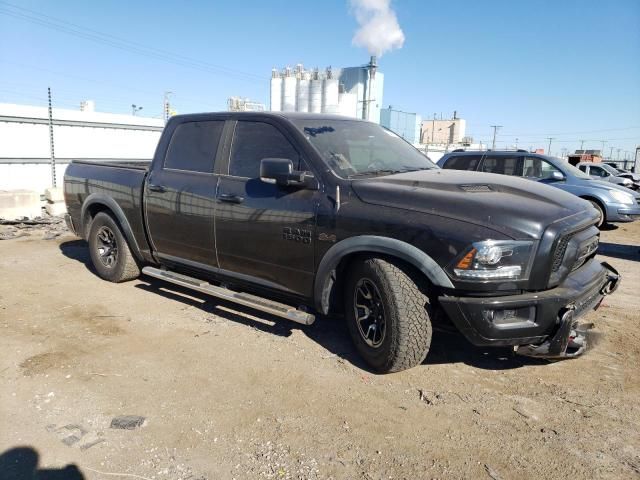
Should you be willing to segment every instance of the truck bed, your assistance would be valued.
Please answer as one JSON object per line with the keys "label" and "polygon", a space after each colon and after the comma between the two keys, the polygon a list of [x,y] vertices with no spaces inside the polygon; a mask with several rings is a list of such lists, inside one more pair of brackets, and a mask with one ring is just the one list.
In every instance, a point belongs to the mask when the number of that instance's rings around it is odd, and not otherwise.
{"label": "truck bed", "polygon": [[89,196],[100,197],[117,204],[118,209],[111,209],[122,212],[122,217],[117,220],[122,224],[127,223],[137,248],[141,251],[150,250],[146,239],[143,215],[143,187],[145,179],[152,162],[134,161],[92,161],[72,161],[65,172],[64,184],[65,198],[68,211],[81,237],[85,237],[87,233],[86,213],[82,208]]}

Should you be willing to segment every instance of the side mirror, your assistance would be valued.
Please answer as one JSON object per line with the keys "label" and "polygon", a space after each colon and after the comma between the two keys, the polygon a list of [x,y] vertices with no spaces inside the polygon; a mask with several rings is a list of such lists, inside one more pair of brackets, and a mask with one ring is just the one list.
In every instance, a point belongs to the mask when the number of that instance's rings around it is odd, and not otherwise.
{"label": "side mirror", "polygon": [[313,176],[306,172],[294,171],[293,167],[293,163],[290,159],[280,158],[263,158],[260,164],[260,179],[265,182],[275,184],[281,186],[294,186],[307,187],[311,188],[313,182],[315,183]]}
{"label": "side mirror", "polygon": [[556,181],[561,181],[565,180],[565,177],[561,172],[557,171],[552,171],[550,179]]}

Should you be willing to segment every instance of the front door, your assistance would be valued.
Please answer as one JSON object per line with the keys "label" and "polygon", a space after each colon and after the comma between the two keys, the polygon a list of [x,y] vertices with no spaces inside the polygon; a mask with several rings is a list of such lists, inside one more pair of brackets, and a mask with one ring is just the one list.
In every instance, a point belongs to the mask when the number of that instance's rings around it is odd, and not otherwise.
{"label": "front door", "polygon": [[260,161],[264,158],[285,158],[293,160],[295,169],[306,170],[304,159],[285,133],[271,123],[251,121],[238,121],[235,127],[229,161],[228,174],[220,177],[215,225],[218,260],[220,269],[264,286],[307,297],[311,295],[313,285],[315,216],[317,199],[315,190],[279,186],[261,181],[259,177]]}
{"label": "front door", "polygon": [[161,165],[155,165],[146,183],[144,193],[147,223],[152,244],[157,256],[162,260],[181,263],[196,267],[217,267],[215,252],[214,215],[218,177],[214,172],[214,164],[225,124],[224,119],[214,121],[195,121],[179,124],[174,131],[167,149],[165,158]]}

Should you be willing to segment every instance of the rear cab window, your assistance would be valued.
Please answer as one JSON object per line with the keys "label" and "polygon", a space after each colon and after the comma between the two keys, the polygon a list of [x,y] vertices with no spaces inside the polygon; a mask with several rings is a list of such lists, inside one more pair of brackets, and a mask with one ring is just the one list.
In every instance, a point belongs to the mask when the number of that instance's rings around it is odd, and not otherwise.
{"label": "rear cab window", "polygon": [[225,121],[216,121],[203,121],[183,123],[177,126],[173,134],[165,156],[163,168],[169,170],[176,170],[188,172],[212,174],[214,170],[214,164]]}

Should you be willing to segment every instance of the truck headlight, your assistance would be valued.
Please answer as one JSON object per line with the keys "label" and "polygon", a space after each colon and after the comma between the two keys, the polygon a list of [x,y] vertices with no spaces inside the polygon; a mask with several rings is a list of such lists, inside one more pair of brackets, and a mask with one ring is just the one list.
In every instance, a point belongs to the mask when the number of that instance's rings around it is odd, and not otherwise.
{"label": "truck headlight", "polygon": [[498,241],[488,240],[480,242],[476,242],[454,263],[453,272],[456,276],[462,279],[483,281],[500,280],[522,280],[528,278],[534,246],[534,241]]}
{"label": "truck headlight", "polygon": [[634,205],[635,201],[634,197],[630,194],[617,190],[609,190],[610,194],[613,198],[615,200],[620,203]]}

